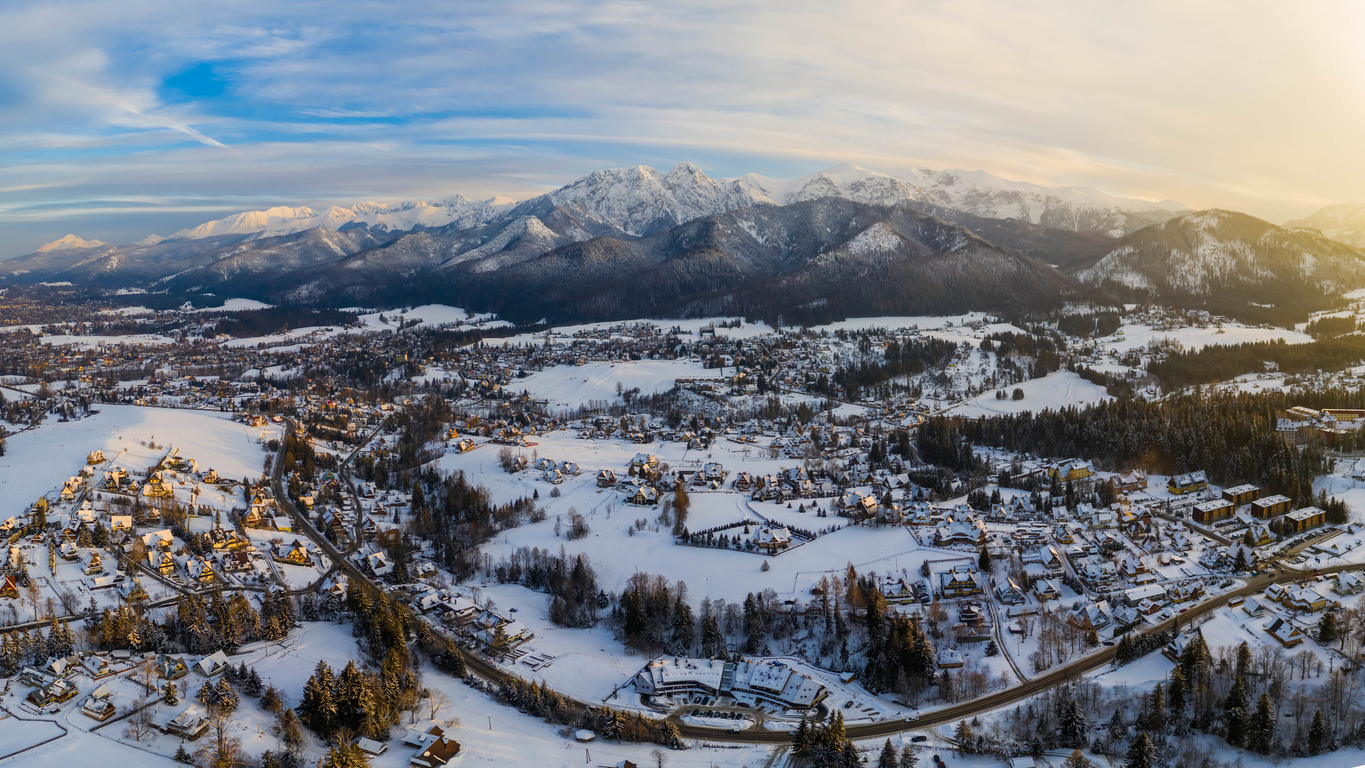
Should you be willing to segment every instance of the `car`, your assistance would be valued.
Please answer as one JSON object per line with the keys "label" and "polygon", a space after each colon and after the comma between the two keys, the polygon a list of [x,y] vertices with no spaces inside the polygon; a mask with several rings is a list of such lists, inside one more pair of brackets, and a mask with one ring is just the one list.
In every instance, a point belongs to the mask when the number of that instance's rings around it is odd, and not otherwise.
{"label": "car", "polygon": [[916,721],[919,717],[916,713],[906,717],[905,720],[907,723]]}
{"label": "car", "polygon": [[742,730],[737,726],[732,726],[726,730],[726,734],[739,734]]}
{"label": "car", "polygon": [[1188,611],[1189,609],[1188,607],[1184,607],[1179,610],[1179,613],[1184,613]]}
{"label": "car", "polygon": [[921,735],[916,735],[909,740],[914,743],[921,743],[927,741],[927,736]]}
{"label": "car", "polygon": [[845,702],[843,706],[843,708],[847,709],[851,707],[854,701],[850,700]]}
{"label": "car", "polygon": [[1108,641],[1103,641],[1103,645],[1108,646],[1114,646],[1116,645],[1115,641],[1111,640],[1106,640]]}

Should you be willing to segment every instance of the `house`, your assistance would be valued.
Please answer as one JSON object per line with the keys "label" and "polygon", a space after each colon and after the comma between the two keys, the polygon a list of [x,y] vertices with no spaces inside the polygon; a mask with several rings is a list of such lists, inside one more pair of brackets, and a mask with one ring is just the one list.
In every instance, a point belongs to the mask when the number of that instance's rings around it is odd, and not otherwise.
{"label": "house", "polygon": [[940,574],[940,589],[943,597],[948,598],[981,596],[984,594],[975,567],[968,565],[959,565],[948,571]]}
{"label": "house", "polygon": [[1097,601],[1099,602],[1086,603],[1072,611],[1067,618],[1068,622],[1074,627],[1083,631],[1097,630],[1107,625],[1110,621],[1108,601]]}
{"label": "house", "polygon": [[954,648],[943,649],[938,653],[937,664],[940,669],[957,668],[963,667],[965,663],[961,654]]}
{"label": "house", "polygon": [[1040,602],[1044,602],[1061,598],[1061,593],[1059,585],[1055,580],[1047,579],[1037,579],[1034,585],[1034,593]]}
{"label": "house", "polygon": [[1250,535],[1252,542],[1252,546],[1264,546],[1273,542],[1274,538],[1268,526],[1263,524],[1251,524],[1245,535]]}
{"label": "house", "polygon": [[454,447],[458,453],[466,453],[474,449],[476,445],[472,439],[464,438],[457,442]]}
{"label": "house", "polygon": [[936,529],[934,535],[934,546],[950,546],[956,544],[965,544],[973,546],[979,546],[984,543],[987,533],[984,523],[976,519],[958,520],[954,519],[947,522]]}
{"label": "house", "polygon": [[187,558],[184,562],[184,571],[191,581],[199,582],[197,584],[211,584],[217,578],[217,574],[213,574],[213,566],[207,561],[201,557]]}
{"label": "house", "polygon": [[1048,464],[1045,468],[1048,478],[1064,482],[1083,480],[1094,476],[1094,469],[1090,462],[1078,459]]}
{"label": "house", "polygon": [[298,565],[311,565],[311,558],[305,545],[300,540],[296,539],[289,545],[280,545],[274,549],[273,556],[276,561]]}
{"label": "house", "polygon": [[1148,482],[1146,474],[1141,470],[1135,470],[1130,472],[1125,473],[1113,478],[1115,489],[1120,492],[1128,492],[1144,490],[1148,487]]}
{"label": "house", "polygon": [[1174,475],[1168,479],[1168,492],[1181,495],[1205,491],[1207,487],[1207,477],[1203,470],[1193,472]]}
{"label": "house", "polygon": [[36,707],[44,707],[69,700],[78,695],[79,689],[75,683],[65,679],[56,679],[31,691],[26,699]]}
{"label": "house", "polygon": [[542,475],[542,479],[552,484],[557,485],[562,484],[564,480],[563,474],[557,469],[551,469],[543,472]]}
{"label": "house", "polygon": [[1300,533],[1325,523],[1326,512],[1316,507],[1309,507],[1294,511],[1285,515],[1283,523],[1285,534],[1290,535]]}
{"label": "house", "polygon": [[153,721],[155,725],[167,734],[191,741],[197,739],[209,728],[210,724],[205,717],[205,712],[201,704],[190,702],[178,713],[162,722]]}
{"label": "house", "polygon": [[175,680],[186,676],[189,672],[189,668],[183,657],[163,654],[157,657],[156,667],[158,674],[163,678],[169,680]]}
{"label": "house", "polygon": [[1283,603],[1294,610],[1308,612],[1320,610],[1326,606],[1326,597],[1314,588],[1305,586],[1306,587],[1292,587],[1287,590]]}
{"label": "house", "polygon": [[582,471],[580,466],[574,462],[566,460],[566,461],[561,462],[558,469],[563,474],[573,476],[581,475]]}
{"label": "house", "polygon": [[1254,518],[1263,520],[1282,515],[1290,511],[1293,502],[1287,497],[1281,494],[1252,500],[1250,512]]}
{"label": "house", "polygon": [[644,485],[637,488],[633,494],[627,498],[627,503],[645,506],[652,506],[658,502],[659,495],[657,490],[651,486]]}
{"label": "house", "polygon": [[602,469],[597,473],[596,480],[598,488],[608,488],[616,485],[617,479],[611,469]]}
{"label": "house", "polygon": [[791,542],[791,534],[785,526],[772,527],[764,526],[754,534],[753,541],[758,548],[768,554],[774,554],[788,547]]}
{"label": "house", "polygon": [[1252,503],[1260,498],[1261,494],[1261,489],[1254,485],[1244,484],[1222,490],[1221,499],[1231,502],[1235,506],[1241,506]]}
{"label": "house", "polygon": [[1242,611],[1251,617],[1259,617],[1265,612],[1267,607],[1264,603],[1262,598],[1254,596],[1247,599],[1241,606]]}
{"label": "house", "polygon": [[116,713],[116,706],[111,702],[112,694],[107,685],[101,684],[87,696],[81,707],[81,712],[88,717],[100,722],[107,720]]}
{"label": "house", "polygon": [[363,737],[358,737],[355,744],[360,750],[371,757],[375,757],[383,754],[387,752],[388,746],[386,743],[376,741]]}
{"label": "house", "polygon": [[168,551],[162,551],[154,550],[148,552],[148,565],[151,570],[163,576],[168,576],[174,573],[176,567],[176,563],[172,554]]}
{"label": "house", "polygon": [[103,572],[103,566],[101,557],[98,551],[93,549],[87,551],[83,571],[85,575],[95,575]]}
{"label": "house", "polygon": [[205,677],[212,677],[222,672],[230,663],[225,653],[221,649],[212,654],[201,658],[194,664],[194,670],[201,675]]}
{"label": "house", "polygon": [[1001,603],[1008,605],[1017,605],[1026,602],[1026,597],[1022,589],[1011,578],[1004,578],[996,582],[995,588],[997,596]]}
{"label": "house", "polygon": [[414,754],[408,764],[414,768],[439,768],[445,765],[457,756],[460,750],[460,743],[440,735],[431,743]]}
{"label": "house", "polygon": [[1353,595],[1365,590],[1365,580],[1357,574],[1348,571],[1344,571],[1337,574],[1333,587],[1333,591],[1342,595]]}
{"label": "house", "polygon": [[1124,592],[1124,600],[1130,606],[1136,607],[1144,600],[1158,601],[1165,598],[1165,589],[1160,585],[1153,584],[1149,585],[1136,587],[1129,589]]}
{"label": "house", "polygon": [[1166,657],[1175,662],[1179,662],[1184,654],[1186,647],[1196,634],[1193,633],[1178,633],[1174,639],[1163,648],[1162,652]]}
{"label": "house", "polygon": [[135,578],[131,579],[126,579],[117,585],[117,590],[122,598],[127,602],[131,602],[144,601],[148,599],[148,595],[140,583],[139,579]]}
{"label": "house", "polygon": [[1224,499],[1218,499],[1196,504],[1193,509],[1192,518],[1198,523],[1209,525],[1232,517],[1235,511],[1233,503]]}
{"label": "house", "polygon": [[1205,590],[1203,584],[1199,582],[1189,582],[1168,587],[1166,591],[1167,598],[1174,603],[1181,603],[1190,601],[1198,598],[1203,595]]}
{"label": "house", "polygon": [[903,579],[893,578],[883,580],[880,585],[880,590],[886,602],[894,604],[904,604],[918,601],[914,591]]}
{"label": "house", "polygon": [[1293,647],[1303,641],[1303,633],[1284,618],[1278,617],[1265,627],[1265,631],[1286,647]]}

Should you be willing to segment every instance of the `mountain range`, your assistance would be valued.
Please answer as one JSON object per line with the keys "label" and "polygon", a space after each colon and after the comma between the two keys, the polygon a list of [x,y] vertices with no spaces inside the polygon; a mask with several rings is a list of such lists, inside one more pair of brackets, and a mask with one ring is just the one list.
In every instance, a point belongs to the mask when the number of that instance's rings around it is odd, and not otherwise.
{"label": "mountain range", "polygon": [[1194,212],[1179,203],[1125,199],[1078,187],[1048,188],[975,171],[904,169],[883,173],[845,164],[787,181],[752,174],[715,180],[688,162],[665,173],[643,166],[602,170],[529,200],[447,198],[435,202],[369,203],[318,210],[284,207],[244,213],[122,247],[70,236],[0,266],[5,282],[69,281],[83,284],[339,305],[442,301],[523,321],[607,319],[647,315],[741,314],[815,320],[846,316],[987,310],[1024,311],[1047,309],[1089,291],[1207,304],[1237,290],[1246,302],[1274,304],[1287,291],[1315,306],[1338,289],[1365,286],[1362,252],[1307,229],[1285,229],[1233,212]]}

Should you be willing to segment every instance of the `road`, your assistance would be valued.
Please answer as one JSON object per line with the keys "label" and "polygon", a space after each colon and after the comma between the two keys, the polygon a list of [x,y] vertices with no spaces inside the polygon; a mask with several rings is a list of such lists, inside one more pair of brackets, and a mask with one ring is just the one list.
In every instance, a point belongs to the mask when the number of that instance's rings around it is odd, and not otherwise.
{"label": "road", "polygon": [[[1021,701],[1112,663],[1118,650],[1115,646],[1104,646],[1092,653],[1050,670],[1010,688],[926,713],[913,722],[896,719],[871,723],[853,724],[846,727],[849,738],[856,741],[885,738],[901,733],[957,722]],[[1194,605],[1172,618],[1143,630],[1141,634],[1165,632],[1178,620],[1182,625],[1225,606],[1232,597],[1247,597],[1261,591],[1272,583],[1286,584],[1312,577],[1313,573],[1330,574],[1351,570],[1365,570],[1365,564],[1350,564],[1313,569],[1286,569],[1284,573],[1265,573],[1248,578],[1245,586]],[[295,531],[303,533],[352,578],[370,581],[363,572],[348,560],[299,513],[284,491],[281,480],[281,462],[275,461],[272,471],[272,484],[277,498],[295,522]],[[790,742],[790,733],[755,729],[730,734],[725,728],[678,724],[682,738],[714,742],[763,743],[779,744]],[[507,678],[509,674],[478,655],[458,645],[471,672],[491,682],[498,683]],[[565,696],[581,707],[596,707],[598,703],[581,701]],[[294,421],[286,419],[289,429],[294,429]]]}

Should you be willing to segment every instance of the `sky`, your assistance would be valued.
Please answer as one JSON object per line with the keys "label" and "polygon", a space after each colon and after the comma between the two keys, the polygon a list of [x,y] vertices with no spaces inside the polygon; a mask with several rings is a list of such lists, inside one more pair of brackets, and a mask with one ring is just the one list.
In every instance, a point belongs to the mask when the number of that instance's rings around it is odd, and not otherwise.
{"label": "sky", "polygon": [[694,162],[715,178],[754,172],[789,179],[845,161],[873,168],[973,168],[1040,184],[1092,186],[1117,195],[1243,210],[1278,222],[1334,202],[1365,201],[1365,3],[1236,1],[1107,3],[721,1],[640,2],[556,0],[375,1],[8,0],[0,5],[0,258],[21,254],[68,233],[120,244],[266,206],[441,198],[448,195],[530,197],[600,168]]}

